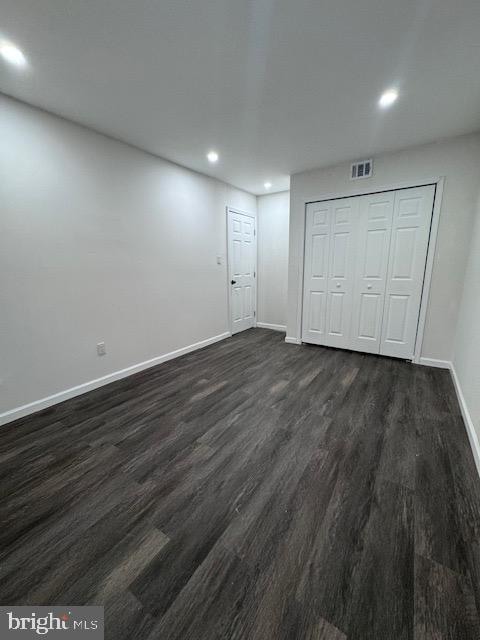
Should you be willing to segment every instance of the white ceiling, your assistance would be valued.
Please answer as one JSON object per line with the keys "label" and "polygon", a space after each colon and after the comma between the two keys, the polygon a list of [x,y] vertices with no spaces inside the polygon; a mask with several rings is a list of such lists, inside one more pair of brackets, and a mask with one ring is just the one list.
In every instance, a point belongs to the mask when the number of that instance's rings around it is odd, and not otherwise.
{"label": "white ceiling", "polygon": [[[269,179],[273,191],[288,188],[291,173],[480,129],[480,0],[1,0],[0,35],[18,44],[30,61],[28,72],[20,72],[0,63],[0,90],[191,168],[219,178],[257,194],[264,192],[263,183]],[[381,112],[375,104],[381,91],[393,85],[400,87],[400,99],[388,112]],[[204,155],[211,147],[220,152],[219,164],[210,166]]]}

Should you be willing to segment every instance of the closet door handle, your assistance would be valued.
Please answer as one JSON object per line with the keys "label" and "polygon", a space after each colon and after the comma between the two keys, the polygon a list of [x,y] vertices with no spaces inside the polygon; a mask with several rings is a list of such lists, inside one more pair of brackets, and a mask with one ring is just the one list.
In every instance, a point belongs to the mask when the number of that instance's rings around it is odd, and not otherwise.
{"label": "closet door handle", "polygon": [[372,288],[372,284],[369,283],[367,286],[367,289],[371,289]]}

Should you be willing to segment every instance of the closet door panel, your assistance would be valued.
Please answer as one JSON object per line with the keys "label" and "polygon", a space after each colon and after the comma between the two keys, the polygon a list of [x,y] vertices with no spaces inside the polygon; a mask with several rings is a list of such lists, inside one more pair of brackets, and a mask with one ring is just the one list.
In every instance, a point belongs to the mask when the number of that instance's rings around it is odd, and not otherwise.
{"label": "closet door panel", "polygon": [[373,353],[379,353],[381,338],[383,312],[393,211],[394,197],[394,192],[388,192],[359,197],[359,218],[357,236],[357,257],[355,271],[355,279],[352,310],[351,341],[352,349]]}
{"label": "closet door panel", "polygon": [[433,185],[419,188],[406,189],[395,192],[395,198],[388,272],[384,310],[384,318],[380,354],[409,359],[413,358],[423,283],[435,189]]}
{"label": "closet door panel", "polygon": [[305,244],[304,283],[304,297],[302,327],[302,340],[309,343],[325,344],[327,301],[329,257],[330,248],[331,203],[325,203],[315,203],[307,205],[306,220]]}
{"label": "closet door panel", "polygon": [[329,265],[327,305],[327,317],[325,341],[325,345],[343,348],[350,348],[350,328],[355,262],[356,239],[355,235],[358,216],[358,197],[356,198],[348,198],[332,201],[331,206],[331,231]]}

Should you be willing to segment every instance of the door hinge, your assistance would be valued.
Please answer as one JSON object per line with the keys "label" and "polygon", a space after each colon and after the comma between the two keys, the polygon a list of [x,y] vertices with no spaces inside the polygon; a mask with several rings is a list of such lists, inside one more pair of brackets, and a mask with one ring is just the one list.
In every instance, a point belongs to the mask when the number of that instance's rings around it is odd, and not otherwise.
{"label": "door hinge", "polygon": [[254,311],[254,317],[256,317],[256,311]]}
{"label": "door hinge", "polygon": [[256,276],[256,271],[254,271],[254,279]]}

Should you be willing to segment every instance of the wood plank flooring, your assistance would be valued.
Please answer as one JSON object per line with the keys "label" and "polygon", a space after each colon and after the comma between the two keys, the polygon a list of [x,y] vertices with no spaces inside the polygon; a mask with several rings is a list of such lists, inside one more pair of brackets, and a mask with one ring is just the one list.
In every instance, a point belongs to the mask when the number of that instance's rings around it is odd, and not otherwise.
{"label": "wood plank flooring", "polygon": [[104,604],[107,638],[114,640],[478,640],[480,636],[480,485],[449,373],[391,359],[312,346],[286,345],[280,333],[255,329],[0,428],[0,604]]}

